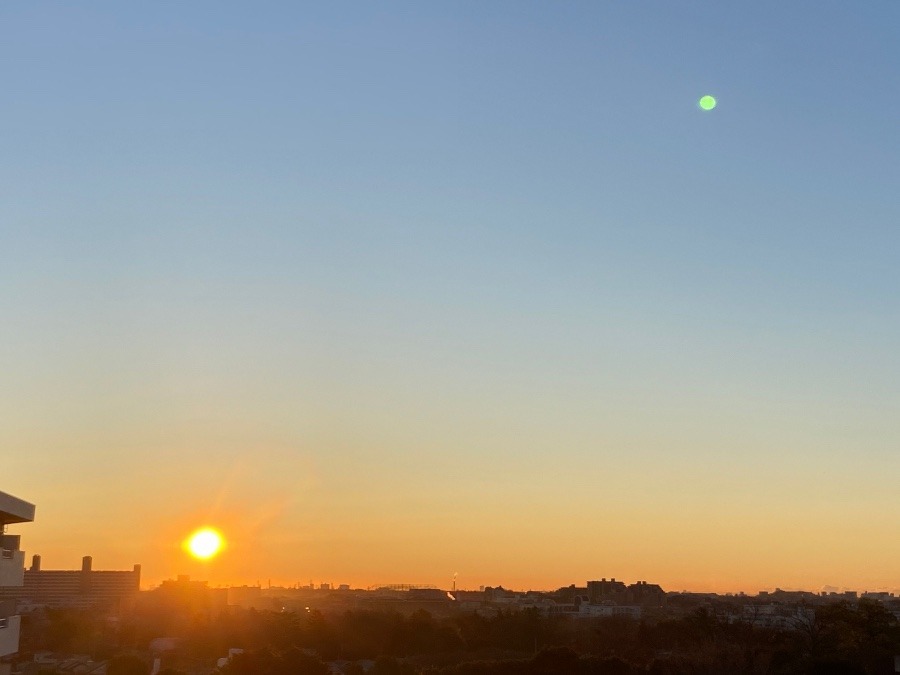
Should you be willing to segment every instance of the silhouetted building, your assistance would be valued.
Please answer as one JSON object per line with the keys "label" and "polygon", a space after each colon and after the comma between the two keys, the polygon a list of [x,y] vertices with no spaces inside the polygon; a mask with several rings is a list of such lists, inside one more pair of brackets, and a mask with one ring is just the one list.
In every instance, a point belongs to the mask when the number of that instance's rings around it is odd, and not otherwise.
{"label": "silhouetted building", "polygon": [[639,620],[642,616],[642,607],[633,605],[592,604],[581,604],[578,610],[578,615],[582,618],[590,618],[601,617],[605,618],[616,617],[623,617],[634,620]]}
{"label": "silhouetted building", "polygon": [[143,595],[142,600],[143,604],[153,604],[167,608],[172,612],[187,615],[198,613],[217,613],[222,611],[228,606],[229,588],[220,588],[210,589],[207,581],[192,580],[189,575],[178,575],[176,579],[164,580],[158,588]]}
{"label": "silhouetted building", "polygon": [[660,586],[656,584],[649,584],[645,581],[640,581],[627,587],[626,600],[629,604],[638,605],[645,607],[664,607],[666,604],[666,594]]}
{"label": "silhouetted building", "polygon": [[446,592],[440,589],[432,588],[418,588],[414,589],[410,589],[407,596],[409,600],[421,600],[444,601],[448,600]]}
{"label": "silhouetted building", "polygon": [[576,604],[576,605],[582,602],[583,598],[587,597],[588,592],[586,587],[577,587],[573,584],[567,587],[562,587],[553,593],[553,597],[558,601]]}
{"label": "silhouetted building", "polygon": [[270,598],[262,599],[262,588],[259,586],[243,586],[239,587],[229,587],[226,592],[228,605],[259,609],[268,607],[272,604]]}
{"label": "silhouetted building", "polygon": [[20,589],[0,589],[0,598],[14,599],[54,608],[67,608],[120,607],[122,602],[132,598],[139,592],[141,565],[135,565],[132,571],[96,571],[92,569],[92,557],[84,556],[81,570],[41,570],[41,556],[35,555],[32,559],[31,567],[24,572],[24,583]]}
{"label": "silhouetted building", "polygon": [[[33,521],[35,509],[34,505],[0,491],[0,586],[0,590],[7,589],[13,593],[22,585],[24,573],[24,553],[20,548],[20,536],[6,533],[7,525]],[[18,652],[21,617],[16,612],[16,601],[11,599],[0,599],[0,675],[9,675],[11,668],[10,664],[3,662],[6,658]]]}
{"label": "silhouetted building", "polygon": [[624,603],[626,600],[626,585],[622,582],[612,578],[608,580],[604,578],[599,581],[587,581],[587,592],[590,603],[594,604],[607,603]]}
{"label": "silhouetted building", "polygon": [[510,603],[516,600],[517,594],[502,587],[503,586],[493,587],[488,586],[484,588],[483,599],[484,601],[490,603]]}

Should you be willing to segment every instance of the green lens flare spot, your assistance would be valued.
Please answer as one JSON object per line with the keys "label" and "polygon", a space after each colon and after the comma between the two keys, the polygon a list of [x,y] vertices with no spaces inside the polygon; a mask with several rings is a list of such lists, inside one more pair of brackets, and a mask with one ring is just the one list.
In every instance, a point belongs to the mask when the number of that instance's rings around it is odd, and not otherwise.
{"label": "green lens flare spot", "polygon": [[706,111],[709,111],[715,108],[717,104],[715,97],[709,95],[705,95],[700,98],[698,104],[700,108]]}

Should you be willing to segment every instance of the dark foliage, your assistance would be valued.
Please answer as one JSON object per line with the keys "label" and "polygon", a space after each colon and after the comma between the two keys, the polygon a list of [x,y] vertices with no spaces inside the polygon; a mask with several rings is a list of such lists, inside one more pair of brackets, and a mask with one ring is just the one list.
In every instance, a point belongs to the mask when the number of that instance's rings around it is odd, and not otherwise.
{"label": "dark foliage", "polygon": [[[407,615],[392,611],[349,611],[326,615],[315,611],[277,612],[230,608],[217,614],[201,612],[175,620],[153,607],[137,609],[113,631],[97,618],[82,613],[59,611],[32,617],[22,629],[30,649],[76,650],[106,659],[111,654],[145,653],[150,638],[165,635],[179,639],[177,651],[168,655],[164,665],[190,672],[193,664],[211,664],[233,647],[245,649],[222,671],[228,675],[326,675],[328,660],[342,660],[351,673],[362,669],[346,663],[362,659],[375,660],[372,675],[485,675],[489,673],[537,675],[560,673],[599,675],[726,673],[773,675],[847,673],[882,675],[893,674],[893,656],[900,653],[900,626],[895,616],[880,603],[862,600],[855,604],[836,603],[809,608],[786,606],[778,621],[761,621],[755,613],[705,605],[681,617],[639,622],[623,618],[581,620],[543,616],[535,611],[502,611],[488,617],[474,612],[437,617],[422,609]],[[111,659],[109,675],[145,675],[148,662],[125,654]]]}
{"label": "dark foliage", "polygon": [[107,675],[149,675],[151,669],[144,660],[137,656],[129,654],[121,654],[110,659],[107,665]]}

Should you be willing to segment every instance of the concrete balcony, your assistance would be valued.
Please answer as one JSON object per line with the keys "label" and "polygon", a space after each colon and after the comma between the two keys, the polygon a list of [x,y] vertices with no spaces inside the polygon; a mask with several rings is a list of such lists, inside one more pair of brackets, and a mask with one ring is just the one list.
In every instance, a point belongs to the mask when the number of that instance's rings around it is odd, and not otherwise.
{"label": "concrete balcony", "polygon": [[6,617],[0,617],[0,658],[16,653],[18,651],[20,631],[20,623],[21,619],[19,615],[13,615]]}
{"label": "concrete balcony", "polygon": [[24,566],[25,554],[22,550],[0,549],[0,587],[7,587],[22,586],[24,582]]}
{"label": "concrete balcony", "polygon": [[31,504],[4,492],[0,492],[0,525],[29,522],[34,520],[35,507]]}

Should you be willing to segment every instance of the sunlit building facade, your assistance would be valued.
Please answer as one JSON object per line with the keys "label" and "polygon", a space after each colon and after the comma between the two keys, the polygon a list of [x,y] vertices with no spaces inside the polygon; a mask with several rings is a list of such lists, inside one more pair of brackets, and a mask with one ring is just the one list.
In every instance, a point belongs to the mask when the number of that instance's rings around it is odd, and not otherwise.
{"label": "sunlit building facade", "polygon": [[[7,526],[34,521],[35,506],[6,493],[0,491],[0,588],[8,588],[21,587],[24,580],[24,552],[20,547],[20,535],[7,533]],[[0,675],[9,675],[12,666],[7,662],[11,656],[18,652],[21,618],[16,612],[16,601],[11,599],[0,599]]]}

